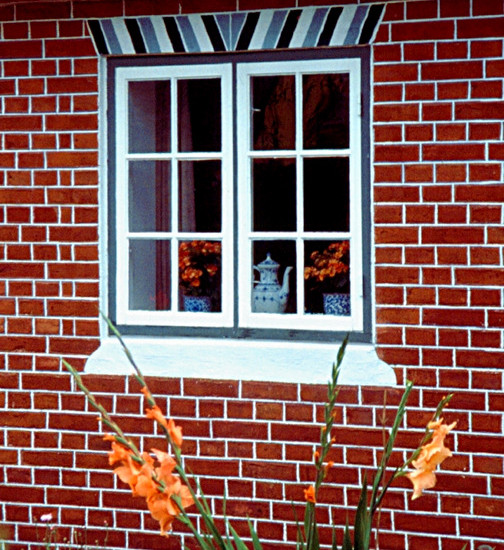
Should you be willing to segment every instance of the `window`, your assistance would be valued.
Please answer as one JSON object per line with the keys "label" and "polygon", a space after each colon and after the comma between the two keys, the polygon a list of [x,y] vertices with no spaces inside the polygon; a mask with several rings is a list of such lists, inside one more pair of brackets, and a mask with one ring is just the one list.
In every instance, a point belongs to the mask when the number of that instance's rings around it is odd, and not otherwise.
{"label": "window", "polygon": [[298,336],[303,339],[330,339],[335,333],[353,331],[370,340],[369,289],[368,117],[367,112],[367,48],[319,51],[307,57],[306,52],[237,54],[110,60],[108,77],[113,86],[109,86],[109,189],[110,313],[124,333],[154,334],[158,333],[266,337]]}

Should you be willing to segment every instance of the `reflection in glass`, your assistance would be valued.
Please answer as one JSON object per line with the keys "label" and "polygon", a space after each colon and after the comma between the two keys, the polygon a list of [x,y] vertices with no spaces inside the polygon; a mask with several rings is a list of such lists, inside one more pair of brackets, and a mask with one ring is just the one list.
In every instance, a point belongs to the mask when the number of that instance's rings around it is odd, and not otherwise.
{"label": "reflection in glass", "polygon": [[128,108],[128,133],[129,153],[170,152],[170,81],[133,81],[129,83]]}
{"label": "reflection in glass", "polygon": [[252,78],[252,102],[253,150],[277,150],[294,149],[295,145],[295,81],[294,76],[287,76],[261,76]]}
{"label": "reflection in glass", "polygon": [[306,158],[304,162],[304,231],[349,231],[349,167],[348,158]]}
{"label": "reflection in glass", "polygon": [[349,74],[309,74],[303,76],[303,145],[305,149],[349,148]]}
{"label": "reflection in glass", "polygon": [[221,86],[220,79],[192,79],[178,81],[178,104],[179,152],[216,152],[221,151]]}
{"label": "reflection in glass", "polygon": [[304,246],[305,312],[310,313],[319,313],[343,315],[350,315],[350,246],[348,240],[322,240],[318,241],[306,241]]}
{"label": "reflection in glass", "polygon": [[[179,248],[180,310],[203,312],[211,311],[216,312],[221,311],[221,283],[221,243],[217,241],[194,240],[181,242]],[[190,297],[190,300],[185,300],[184,297]],[[194,298],[202,298],[197,300]]]}
{"label": "reflection in glass", "polygon": [[179,163],[179,225],[181,231],[190,232],[221,232],[221,202],[221,160],[211,160],[209,161],[183,161]]}
{"label": "reflection in glass", "polygon": [[138,240],[130,240],[129,251],[129,309],[134,310],[146,310],[150,311],[170,309],[170,242],[163,240]]}
{"label": "reflection in glass", "polygon": [[294,231],[296,227],[296,167],[294,159],[254,159],[253,164],[253,231]]}
{"label": "reflection in glass", "polygon": [[170,231],[170,161],[131,161],[129,165],[128,196],[129,231],[135,232],[148,231]]}
{"label": "reflection in glass", "polygon": [[253,285],[251,299],[251,307],[253,312],[260,313],[295,313],[297,309],[295,265],[296,267],[296,250],[294,241],[255,241],[252,248],[253,272]]}

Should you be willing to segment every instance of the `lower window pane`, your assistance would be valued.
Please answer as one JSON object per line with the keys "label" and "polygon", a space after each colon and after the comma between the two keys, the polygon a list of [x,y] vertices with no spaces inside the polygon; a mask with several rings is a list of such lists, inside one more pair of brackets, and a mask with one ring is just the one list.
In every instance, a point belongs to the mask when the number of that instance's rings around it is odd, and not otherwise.
{"label": "lower window pane", "polygon": [[221,301],[222,287],[221,264],[221,243],[217,241],[194,240],[181,242],[179,246],[179,254],[180,300],[179,307],[180,311],[203,312],[218,312],[222,310]]}
{"label": "lower window pane", "polygon": [[251,299],[252,312],[261,313],[293,313],[297,312],[296,279],[295,274],[296,256],[295,243],[291,241],[254,241],[253,246],[253,285]]}
{"label": "lower window pane", "polygon": [[165,240],[131,240],[129,248],[129,310],[167,310],[171,309],[170,298],[170,242]]}
{"label": "lower window pane", "polygon": [[305,283],[305,313],[319,313],[350,316],[350,284],[349,280],[350,270],[349,266],[350,258],[349,240],[339,241],[309,241],[305,243],[305,267],[304,271]]}

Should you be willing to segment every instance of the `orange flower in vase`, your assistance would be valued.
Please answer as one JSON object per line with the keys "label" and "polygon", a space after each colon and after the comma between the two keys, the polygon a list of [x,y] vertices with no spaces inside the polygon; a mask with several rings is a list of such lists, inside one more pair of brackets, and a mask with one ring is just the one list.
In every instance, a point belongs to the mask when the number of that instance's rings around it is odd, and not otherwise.
{"label": "orange flower in vase", "polygon": [[346,315],[350,315],[349,276],[349,261],[350,245],[348,240],[333,242],[322,251],[316,250],[311,253],[310,258],[311,265],[306,266],[304,272],[304,277],[309,291],[323,296],[324,312],[329,314]]}
{"label": "orange flower in vase", "polygon": [[206,297],[206,302],[205,309],[193,309],[193,311],[211,311],[211,303],[219,303],[220,285],[221,259],[221,243],[198,240],[181,242],[179,246],[179,266],[180,286],[182,290],[186,304],[186,310],[189,310],[187,304],[196,304],[198,300],[190,300],[194,297]]}

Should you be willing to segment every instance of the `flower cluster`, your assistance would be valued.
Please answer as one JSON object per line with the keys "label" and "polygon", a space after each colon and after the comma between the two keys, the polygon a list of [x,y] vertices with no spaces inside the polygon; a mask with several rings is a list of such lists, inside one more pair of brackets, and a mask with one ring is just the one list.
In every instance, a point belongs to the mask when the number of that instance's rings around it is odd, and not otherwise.
{"label": "flower cluster", "polygon": [[436,482],[436,477],[434,471],[445,459],[452,456],[452,452],[444,446],[444,440],[446,436],[455,426],[456,422],[446,425],[442,418],[428,423],[428,429],[433,431],[431,442],[422,447],[417,458],[411,462],[415,469],[413,472],[406,474],[414,486],[413,500],[421,496],[424,489],[429,489],[434,487]]}
{"label": "flower cluster", "polygon": [[[121,440],[118,441],[117,435],[106,434],[103,439],[111,441],[112,449],[109,453],[109,464],[114,466],[114,472],[122,481],[130,486],[133,496],[139,496],[145,498],[149,510],[153,518],[160,522],[161,534],[167,534],[171,529],[172,523],[180,514],[180,506],[184,509],[195,503],[187,486],[183,485],[179,477],[174,475],[173,472],[177,464],[170,454],[157,449],[151,449],[157,461],[149,454],[145,452],[139,454],[127,444],[123,444]],[[175,425],[173,419],[166,420],[158,406],[154,405],[146,410],[146,416],[156,421],[165,428],[174,444],[180,447],[182,443],[182,433],[181,428]],[[149,396],[148,389],[144,386],[142,390],[147,399]]]}
{"label": "flower cluster", "polygon": [[181,285],[186,295],[199,296],[205,295],[210,296],[216,290],[217,282],[217,278],[220,271],[221,261],[221,243],[198,240],[180,242],[179,251],[179,269]]}
{"label": "flower cluster", "polygon": [[305,280],[313,282],[313,288],[318,288],[325,292],[333,292],[344,287],[348,284],[349,266],[349,256],[350,246],[348,240],[331,243],[322,253],[317,250],[311,253],[310,258],[312,265],[305,267],[304,274]]}

